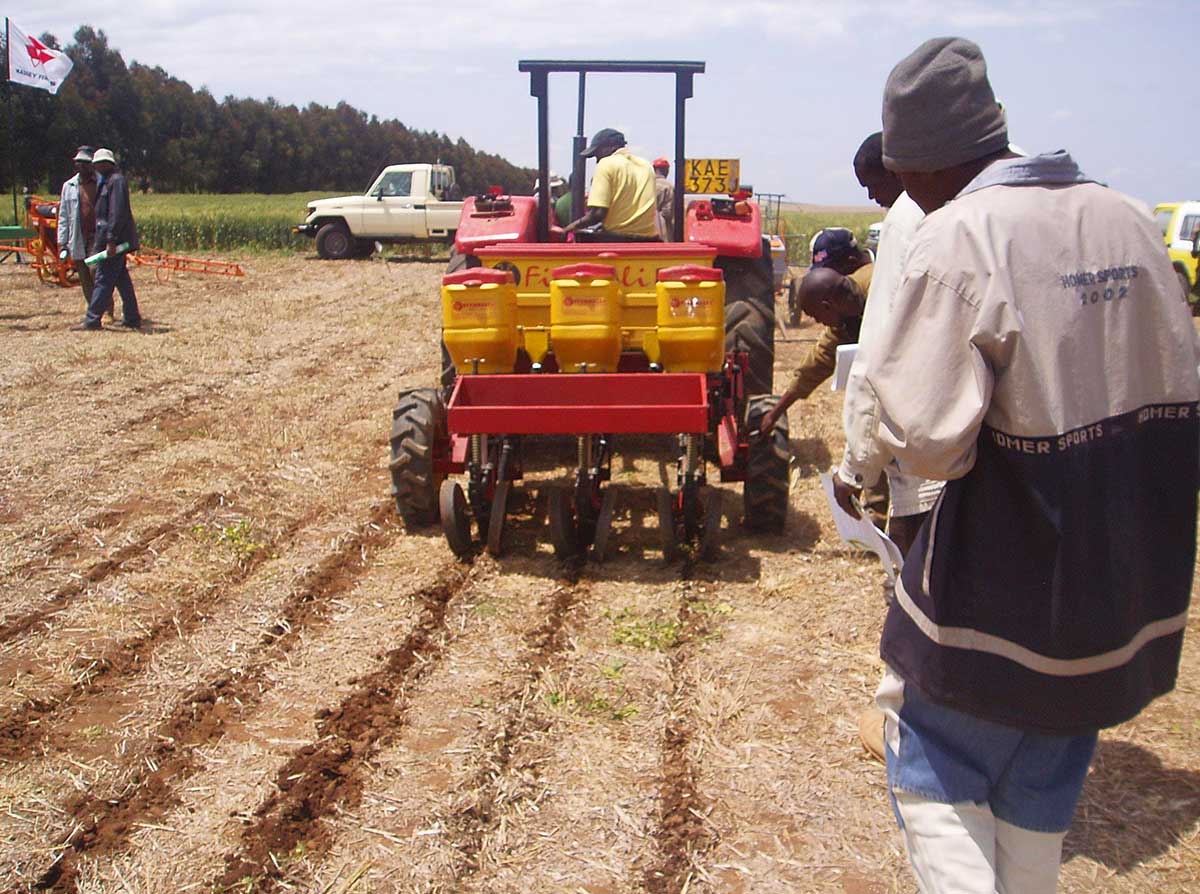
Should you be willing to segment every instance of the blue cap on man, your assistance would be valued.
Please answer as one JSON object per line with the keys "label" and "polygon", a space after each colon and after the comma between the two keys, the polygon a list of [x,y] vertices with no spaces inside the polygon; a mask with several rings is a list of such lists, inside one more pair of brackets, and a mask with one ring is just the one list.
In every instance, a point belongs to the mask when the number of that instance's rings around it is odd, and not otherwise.
{"label": "blue cap on man", "polygon": [[814,238],[811,244],[812,260],[812,268],[829,266],[858,253],[858,244],[856,238],[849,229],[838,227],[822,229]]}

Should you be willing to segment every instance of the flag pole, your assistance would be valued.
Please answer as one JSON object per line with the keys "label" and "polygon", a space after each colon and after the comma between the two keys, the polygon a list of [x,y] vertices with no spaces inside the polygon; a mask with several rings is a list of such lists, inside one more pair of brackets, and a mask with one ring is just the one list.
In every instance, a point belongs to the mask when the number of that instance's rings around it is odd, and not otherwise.
{"label": "flag pole", "polygon": [[13,215],[13,226],[20,226],[20,220],[18,215],[17,192],[17,185],[14,144],[15,122],[13,106],[13,86],[10,79],[11,71],[11,43],[9,25],[9,19],[5,17],[5,73],[8,113],[8,153],[10,161],[10,175],[12,183]]}

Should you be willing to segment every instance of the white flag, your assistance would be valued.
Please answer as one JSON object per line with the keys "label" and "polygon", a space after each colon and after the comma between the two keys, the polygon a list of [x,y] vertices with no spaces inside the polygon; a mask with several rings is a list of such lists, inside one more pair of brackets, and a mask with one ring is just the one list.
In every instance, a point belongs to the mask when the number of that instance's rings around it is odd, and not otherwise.
{"label": "white flag", "polygon": [[6,19],[8,43],[9,81],[43,89],[54,95],[73,67],[73,62],[65,53],[48,48],[36,38],[27,34],[10,20]]}

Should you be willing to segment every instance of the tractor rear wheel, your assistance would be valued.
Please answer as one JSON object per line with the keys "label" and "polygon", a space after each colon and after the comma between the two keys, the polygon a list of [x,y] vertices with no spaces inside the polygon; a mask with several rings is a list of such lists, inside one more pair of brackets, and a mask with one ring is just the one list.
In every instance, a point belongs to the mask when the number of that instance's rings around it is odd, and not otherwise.
{"label": "tractor rear wheel", "polygon": [[773,395],[761,395],[748,398],[745,429],[752,433],[749,442],[745,480],[743,485],[744,523],[752,532],[779,533],[784,530],[789,502],[789,474],[790,452],[786,414],[781,416],[769,436],[756,435],[763,417],[778,403],[779,398]]}
{"label": "tractor rear wheel", "polygon": [[481,262],[478,257],[471,254],[464,254],[459,252],[456,248],[452,248],[451,253],[447,267],[446,273],[454,273],[466,269],[481,267]]}
{"label": "tractor rear wheel", "polygon": [[714,264],[723,270],[726,284],[726,351],[735,350],[738,344],[750,354],[746,385],[746,394],[770,394],[773,389],[775,307],[774,281],[770,258],[769,240],[763,239],[763,254],[757,258],[718,258]]}
{"label": "tractor rear wheel", "polygon": [[792,279],[788,286],[788,317],[787,322],[789,326],[794,327],[799,326],[802,318],[802,311],[799,294],[800,279]]}
{"label": "tractor rear wheel", "polygon": [[769,240],[763,239],[763,254],[757,258],[740,258],[718,257],[713,265],[723,270],[726,284],[726,298],[727,304],[731,301],[749,300],[757,304],[762,312],[773,324],[775,317],[775,301],[774,278],[770,257]]}
{"label": "tractor rear wheel", "polygon": [[727,301],[725,312],[725,346],[727,352],[742,350],[748,351],[748,365],[745,378],[745,391],[747,395],[770,394],[773,386],[774,346],[774,323],[763,314],[758,302],[747,300]]}
{"label": "tractor rear wheel", "polygon": [[395,500],[397,510],[408,525],[419,526],[432,524],[438,519],[438,490],[440,481],[434,470],[434,452],[436,442],[445,432],[445,409],[438,391],[432,387],[401,392],[397,406],[393,409],[393,420],[390,438],[390,459],[389,466],[392,482],[391,492]]}
{"label": "tractor rear wheel", "polygon": [[457,378],[457,372],[452,358],[443,340],[441,344],[441,369],[439,383],[444,403],[449,403]]}
{"label": "tractor rear wheel", "polygon": [[353,256],[355,243],[346,225],[339,221],[323,224],[318,231],[315,242],[318,255],[323,259],[344,260]]}

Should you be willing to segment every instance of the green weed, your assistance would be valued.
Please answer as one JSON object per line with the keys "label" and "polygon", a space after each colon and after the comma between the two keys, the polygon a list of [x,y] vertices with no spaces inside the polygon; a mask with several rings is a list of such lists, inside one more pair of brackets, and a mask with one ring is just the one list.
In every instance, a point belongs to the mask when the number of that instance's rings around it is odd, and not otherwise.
{"label": "green weed", "polygon": [[231,525],[211,527],[201,523],[192,526],[191,532],[194,537],[226,547],[238,562],[248,561],[259,553],[268,551],[268,545],[255,539],[253,524],[246,518]]}
{"label": "green weed", "polygon": [[629,609],[623,609],[618,612],[606,611],[605,616],[614,627],[612,637],[614,644],[630,646],[634,648],[660,651],[671,648],[678,644],[680,634],[677,621],[664,621],[654,617],[636,615]]}
{"label": "green weed", "polygon": [[615,680],[619,679],[622,671],[627,664],[626,660],[614,659],[610,664],[601,666],[600,673],[609,680]]}

